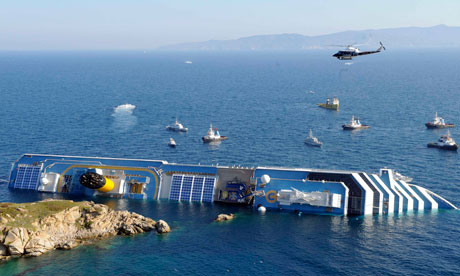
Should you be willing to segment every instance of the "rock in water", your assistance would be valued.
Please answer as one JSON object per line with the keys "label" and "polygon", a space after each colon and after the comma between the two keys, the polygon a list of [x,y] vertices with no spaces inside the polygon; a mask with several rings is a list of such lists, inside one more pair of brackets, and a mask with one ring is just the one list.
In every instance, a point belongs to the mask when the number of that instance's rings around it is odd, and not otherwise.
{"label": "rock in water", "polygon": [[219,214],[215,220],[217,222],[227,221],[230,220],[234,219],[235,215],[233,214]]}
{"label": "rock in water", "polygon": [[159,222],[158,220],[155,226],[157,231],[157,232],[162,234],[163,233],[168,233],[170,232],[170,228],[168,224],[164,221],[163,220],[159,220]]}

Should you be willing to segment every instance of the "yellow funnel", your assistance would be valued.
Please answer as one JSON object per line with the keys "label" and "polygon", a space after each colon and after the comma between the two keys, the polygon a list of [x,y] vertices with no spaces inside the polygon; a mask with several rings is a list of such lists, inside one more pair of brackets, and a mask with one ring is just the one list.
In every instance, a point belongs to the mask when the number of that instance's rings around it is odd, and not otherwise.
{"label": "yellow funnel", "polygon": [[105,182],[106,182],[104,186],[98,189],[97,190],[97,191],[102,192],[110,192],[114,187],[114,182],[111,180],[105,177]]}

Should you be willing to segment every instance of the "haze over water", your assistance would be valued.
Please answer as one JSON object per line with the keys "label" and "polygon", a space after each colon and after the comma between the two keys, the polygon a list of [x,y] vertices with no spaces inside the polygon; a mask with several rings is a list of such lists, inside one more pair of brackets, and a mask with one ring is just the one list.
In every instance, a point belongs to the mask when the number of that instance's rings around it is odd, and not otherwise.
{"label": "haze over water", "polygon": [[[373,173],[386,166],[414,178],[412,182],[432,190],[460,207],[460,158],[458,153],[427,149],[426,144],[437,139],[445,131],[427,130],[424,125],[437,112],[449,122],[460,125],[460,58],[456,50],[394,51],[389,50],[380,54],[358,58],[347,64],[332,58],[329,51],[291,52],[190,53],[84,52],[0,53],[0,93],[3,101],[0,110],[0,179],[7,180],[11,164],[23,153],[36,153],[158,159],[171,162],[253,166],[278,166],[357,170]],[[272,212],[261,215],[249,208],[233,206],[90,198],[119,209],[127,209],[156,219],[163,218],[173,226],[173,232],[164,237],[151,233],[130,238],[118,237],[68,251],[56,251],[38,258],[14,260],[0,266],[0,274],[38,275],[64,273],[69,275],[110,274],[119,275],[148,273],[189,274],[428,274],[449,275],[460,270],[459,233],[459,211],[447,211],[358,218],[302,215]],[[8,190],[5,182],[0,181],[0,201],[32,201],[57,195],[27,193]],[[199,142],[211,123],[229,138],[216,148]],[[340,126],[356,115],[371,129],[345,133]],[[320,109],[316,104],[336,95],[341,100],[339,112]],[[324,144],[322,149],[308,147],[302,143],[310,128]],[[169,133],[164,128],[177,118],[190,130],[185,134]],[[211,223],[220,212],[236,212],[237,220],[224,224]],[[137,106],[132,112],[115,112],[114,108],[127,103]],[[169,137],[173,137],[179,146],[174,150],[167,146]],[[460,143],[459,127],[449,130]]]}

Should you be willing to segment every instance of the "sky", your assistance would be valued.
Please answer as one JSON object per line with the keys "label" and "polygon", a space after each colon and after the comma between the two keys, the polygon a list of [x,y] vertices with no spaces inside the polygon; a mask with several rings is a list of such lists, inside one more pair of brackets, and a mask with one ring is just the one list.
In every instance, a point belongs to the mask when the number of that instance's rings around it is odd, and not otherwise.
{"label": "sky", "polygon": [[414,26],[425,27],[443,24],[450,26],[460,26],[460,0],[287,0],[105,0],[0,0],[0,50],[107,50],[138,49],[147,50],[166,45],[187,42],[233,39],[254,35],[289,33],[296,33],[306,35],[318,35],[350,30],[378,29]]}

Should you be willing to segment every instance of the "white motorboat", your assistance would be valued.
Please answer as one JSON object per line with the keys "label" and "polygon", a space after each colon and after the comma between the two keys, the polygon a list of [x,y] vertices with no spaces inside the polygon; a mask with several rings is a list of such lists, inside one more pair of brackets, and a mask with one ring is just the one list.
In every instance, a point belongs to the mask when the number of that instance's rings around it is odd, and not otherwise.
{"label": "white motorboat", "polygon": [[171,137],[169,141],[168,146],[175,148],[177,145],[174,139]]}
{"label": "white motorboat", "polygon": [[309,135],[304,141],[304,143],[311,146],[320,147],[322,146],[322,142],[319,141],[318,138],[313,136],[311,128],[309,131]]}
{"label": "white motorboat", "polygon": [[212,142],[225,140],[229,138],[225,136],[221,136],[218,130],[213,128],[212,125],[213,124],[210,124],[210,128],[208,130],[207,135],[203,136],[202,139],[203,142],[206,143]]}
{"label": "white motorboat", "polygon": [[166,129],[171,131],[182,132],[187,132],[188,130],[188,128],[186,128],[180,123],[179,123],[177,119],[176,119],[175,123],[171,125],[166,126]]}
{"label": "white motorboat", "polygon": [[413,179],[413,178],[403,175],[400,173],[396,171],[395,170],[393,176],[395,180],[403,181],[407,183],[411,182]]}

